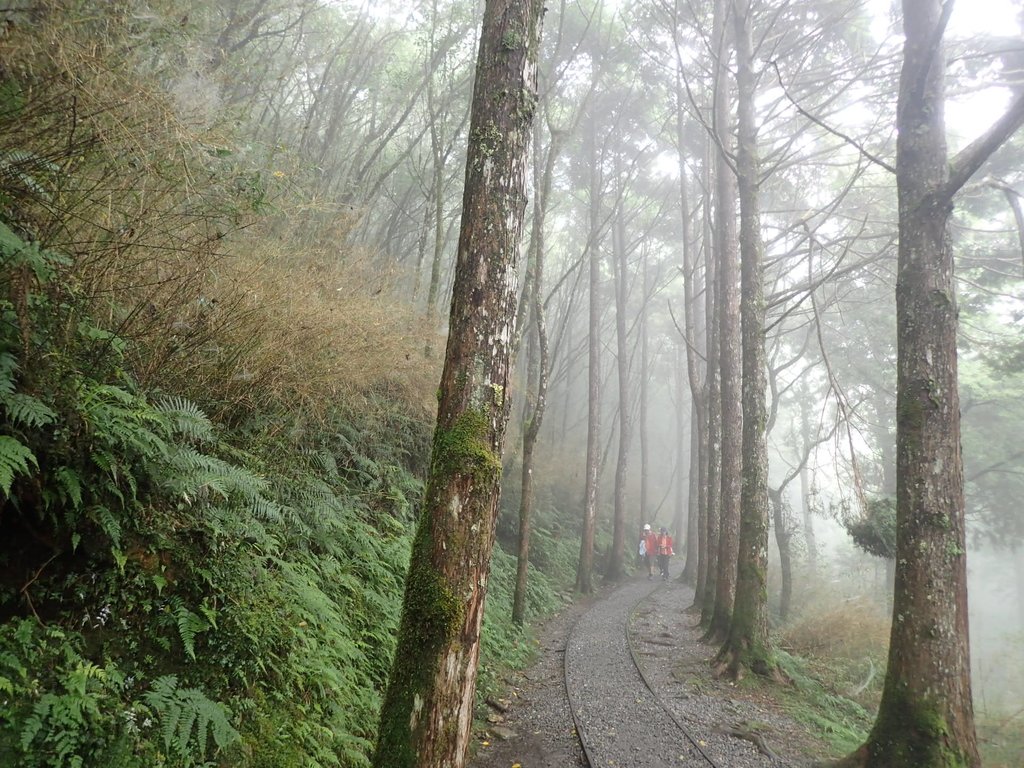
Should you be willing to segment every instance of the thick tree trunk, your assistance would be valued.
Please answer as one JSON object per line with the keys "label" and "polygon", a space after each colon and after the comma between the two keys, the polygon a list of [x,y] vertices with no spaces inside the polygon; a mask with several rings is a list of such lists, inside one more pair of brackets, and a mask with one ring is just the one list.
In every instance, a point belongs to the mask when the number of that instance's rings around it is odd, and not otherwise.
{"label": "thick tree trunk", "polygon": [[768,634],[767,581],[769,513],[768,507],[767,406],[767,363],[765,351],[765,305],[762,280],[762,246],[760,226],[759,171],[755,109],[756,91],[750,25],[750,5],[742,1],[733,3],[733,13],[737,75],[737,116],[738,138],[736,161],[740,203],[742,362],[742,485],[737,577],[734,607],[728,637],[719,655],[719,662],[731,678],[738,679],[749,669],[763,675],[776,675],[777,671]]}
{"label": "thick tree trunk", "polygon": [[576,590],[587,595],[593,591],[593,568],[599,474],[601,459],[600,433],[601,419],[601,354],[600,325],[602,308],[601,299],[601,269],[597,235],[600,225],[601,197],[597,163],[596,132],[595,123],[591,120],[586,137],[589,157],[590,189],[589,199],[590,213],[589,266],[588,381],[588,416],[583,519],[580,554],[577,571]]}
{"label": "thick tree trunk", "polygon": [[946,17],[939,0],[903,0],[905,43],[898,104],[897,181],[899,208],[899,251],[897,285],[897,565],[888,668],[877,720],[866,743],[852,760],[870,766],[913,765],[917,768],[980,766],[974,724],[970,681],[963,488],[956,344],[957,311],[948,218],[952,208],[943,115],[945,62],[941,43]]}
{"label": "thick tree trunk", "polygon": [[536,65],[542,9],[540,0],[488,0],[485,7],[473,102],[462,220],[447,348],[427,487],[408,574],[396,654],[381,712],[378,743],[373,758],[374,768],[460,768],[465,762],[472,720],[480,634],[500,487],[503,440],[509,412],[510,345],[513,338],[516,297],[515,272],[524,216],[526,159],[536,98]]}
{"label": "thick tree trunk", "polygon": [[726,0],[716,0],[713,38],[718,50],[717,56],[714,99],[715,119],[721,145],[716,156],[715,187],[716,218],[715,237],[719,292],[718,297],[721,416],[721,447],[719,531],[717,566],[715,574],[714,605],[707,634],[708,639],[720,642],[727,637],[735,598],[739,544],[742,462],[741,371],[739,321],[739,264],[736,229],[736,179],[724,154],[730,143],[730,124],[727,27],[725,22],[728,12]]}

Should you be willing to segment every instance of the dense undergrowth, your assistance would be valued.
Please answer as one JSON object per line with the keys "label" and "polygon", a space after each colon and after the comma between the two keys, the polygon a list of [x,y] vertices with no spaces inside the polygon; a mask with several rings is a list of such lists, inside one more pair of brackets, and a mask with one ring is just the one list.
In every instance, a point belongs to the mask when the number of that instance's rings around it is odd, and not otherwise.
{"label": "dense undergrowth", "polygon": [[[137,45],[139,15],[87,14],[72,3],[48,6],[26,28],[11,24],[0,41],[0,520],[5,539],[0,554],[0,764],[30,768],[66,766],[366,766],[398,625],[403,581],[428,453],[436,361],[423,360],[424,339],[411,315],[373,297],[387,287],[344,242],[347,222],[302,195],[302,164],[294,157],[213,127],[200,134],[178,122],[163,93],[159,54]],[[482,693],[499,684],[503,664],[524,662],[530,647],[509,620],[515,560],[498,548],[492,569],[480,679]],[[553,585],[571,560],[571,548],[547,535],[540,522],[537,551],[553,577],[534,572],[530,605],[538,612],[559,604]]]}

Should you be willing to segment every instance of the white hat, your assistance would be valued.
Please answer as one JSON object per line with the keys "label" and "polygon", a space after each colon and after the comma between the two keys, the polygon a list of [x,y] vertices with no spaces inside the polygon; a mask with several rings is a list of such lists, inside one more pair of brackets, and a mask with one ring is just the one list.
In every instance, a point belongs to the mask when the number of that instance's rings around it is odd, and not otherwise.
{"label": "white hat", "polygon": [[650,524],[645,524],[643,530],[647,531],[651,530],[651,528]]}

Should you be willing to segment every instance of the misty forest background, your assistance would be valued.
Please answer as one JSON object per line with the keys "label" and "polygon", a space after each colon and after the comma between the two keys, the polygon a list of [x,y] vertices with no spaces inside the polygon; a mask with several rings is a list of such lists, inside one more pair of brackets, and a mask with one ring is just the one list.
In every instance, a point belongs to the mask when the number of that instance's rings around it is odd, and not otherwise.
{"label": "misty forest background", "polygon": [[[427,468],[459,224],[471,84],[481,6],[471,0],[40,1],[16,0],[0,11],[0,526],[0,763],[23,766],[367,766],[398,627],[403,580]],[[530,659],[529,624],[613,572],[612,519],[616,504],[625,511],[627,554],[645,521],[676,533],[675,574],[695,578],[697,482],[693,389],[706,386],[704,284],[714,254],[709,203],[717,126],[711,107],[715,67],[709,2],[551,0],[545,20],[522,284],[537,283],[547,330],[541,346],[526,302],[486,615],[478,698],[498,690],[506,670]],[[770,492],[774,541],[769,577],[773,630],[793,686],[779,694],[841,756],[864,741],[884,678],[894,540],[896,184],[892,173],[900,20],[884,1],[796,0],[755,5],[754,34],[768,332]],[[1024,135],[1017,134],[961,192],[953,220],[960,306],[960,375],[967,510],[974,693],[985,765],[1017,765],[1024,740],[1024,481],[1020,436],[1024,427]],[[994,0],[986,15],[959,7],[947,35],[950,148],[967,144],[1024,84],[1023,10]],[[529,581],[513,622],[524,431],[544,377],[546,408],[534,451]],[[589,426],[600,438],[594,582],[578,574]],[[587,386],[590,344],[600,360],[597,398]]]}

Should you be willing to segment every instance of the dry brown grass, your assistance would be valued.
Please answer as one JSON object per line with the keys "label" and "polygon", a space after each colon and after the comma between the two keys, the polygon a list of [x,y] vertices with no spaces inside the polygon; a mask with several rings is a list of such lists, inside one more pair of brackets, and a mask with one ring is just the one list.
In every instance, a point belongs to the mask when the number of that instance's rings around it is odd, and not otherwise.
{"label": "dry brown grass", "polygon": [[877,605],[865,598],[844,599],[831,605],[823,604],[806,609],[800,618],[784,631],[784,643],[786,648],[800,655],[821,658],[861,659],[865,657],[884,658],[888,647],[890,620],[888,615]]}
{"label": "dry brown grass", "polygon": [[439,363],[423,359],[427,340],[422,323],[403,305],[392,275],[375,254],[346,244],[354,220],[346,208],[306,198],[295,158],[259,154],[208,123],[191,121],[174,100],[165,61],[141,59],[131,40],[140,19],[105,10],[91,18],[61,13],[55,5],[45,7],[31,26],[17,20],[0,39],[0,81],[20,83],[21,93],[0,116],[0,153],[25,153],[28,158],[17,171],[32,180],[21,188],[8,187],[5,215],[45,244],[74,258],[68,276],[98,322],[133,342],[129,363],[141,384],[192,397],[225,419],[269,409],[298,422],[316,418],[338,400],[384,389],[425,415],[432,415]]}

